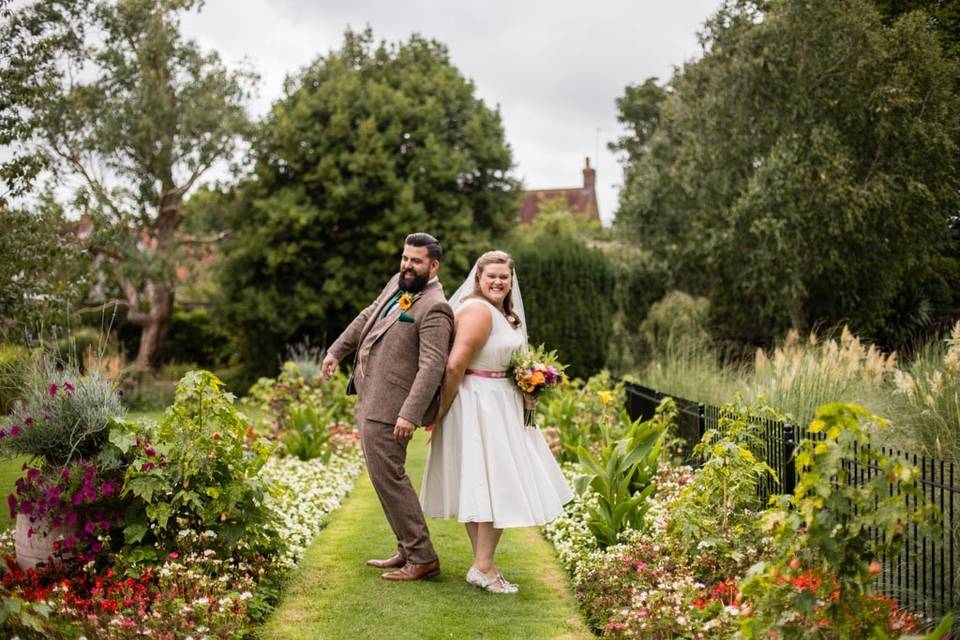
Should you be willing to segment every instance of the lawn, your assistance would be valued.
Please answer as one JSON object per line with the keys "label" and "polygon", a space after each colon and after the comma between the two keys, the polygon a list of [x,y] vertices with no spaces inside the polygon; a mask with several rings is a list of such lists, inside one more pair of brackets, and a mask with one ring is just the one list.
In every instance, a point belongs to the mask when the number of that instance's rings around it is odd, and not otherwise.
{"label": "lawn", "polygon": [[[441,577],[409,584],[382,581],[377,570],[363,566],[366,558],[390,556],[395,548],[392,535],[368,477],[364,473],[351,496],[309,550],[263,634],[264,638],[279,640],[351,638],[389,638],[395,640],[430,638],[566,638],[591,638],[552,549],[535,528],[506,530],[497,560],[508,579],[521,585],[517,596],[490,594],[469,586],[463,579],[473,559],[463,525],[453,521],[428,520],[433,541],[441,560]],[[418,488],[426,453],[425,436],[420,431],[410,446],[407,471]]]}

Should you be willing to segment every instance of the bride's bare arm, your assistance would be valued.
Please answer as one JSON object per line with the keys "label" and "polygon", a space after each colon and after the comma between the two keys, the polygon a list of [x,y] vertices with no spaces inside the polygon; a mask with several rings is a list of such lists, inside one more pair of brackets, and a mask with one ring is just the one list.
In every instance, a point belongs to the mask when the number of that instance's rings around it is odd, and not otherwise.
{"label": "bride's bare arm", "polygon": [[492,315],[487,305],[471,304],[460,309],[455,318],[455,339],[449,355],[441,389],[441,399],[440,410],[435,424],[439,426],[450,407],[457,393],[469,363],[486,342],[492,329]]}

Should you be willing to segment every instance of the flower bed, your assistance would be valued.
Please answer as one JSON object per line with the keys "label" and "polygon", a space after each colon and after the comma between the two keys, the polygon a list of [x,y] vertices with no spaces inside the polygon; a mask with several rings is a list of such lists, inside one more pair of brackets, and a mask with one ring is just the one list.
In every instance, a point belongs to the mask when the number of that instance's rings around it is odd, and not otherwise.
{"label": "flower bed", "polygon": [[[596,521],[605,514],[597,505],[607,499],[583,478],[595,478],[602,468],[615,469],[622,454],[613,454],[630,435],[645,431],[636,425],[605,432],[584,449],[577,434],[579,463],[564,463],[564,475],[581,491],[562,516],[542,529],[571,577],[581,607],[592,628],[603,637],[659,639],[808,638],[843,640],[863,637],[896,639],[932,626],[932,621],[900,608],[894,600],[874,592],[873,576],[881,570],[877,558],[884,554],[893,557],[902,544],[903,522],[924,526],[935,518],[920,498],[908,509],[901,495],[918,496],[917,471],[866,446],[872,429],[881,428],[884,421],[851,404],[823,406],[811,428],[825,433],[824,440],[801,447],[797,459],[802,471],[795,496],[782,496],[768,506],[757,504],[756,487],[773,471],[752,454],[757,444],[752,420],[761,410],[728,405],[721,433],[710,432],[694,452],[704,462],[696,469],[667,458],[672,446],[661,447],[659,465],[648,484],[634,489],[633,495],[648,494],[637,510],[645,514],[639,527],[621,518],[614,540]],[[840,460],[853,459],[882,470],[876,481],[850,486],[830,482],[846,472]],[[622,464],[623,471],[605,478],[600,488],[629,482],[635,471]],[[947,619],[924,639],[942,638],[951,622]],[[865,540],[864,527],[885,532],[879,539]],[[579,432],[575,421],[558,430],[561,434]],[[634,456],[630,460],[650,466],[649,456]],[[546,407],[542,415],[558,414],[557,407]],[[670,443],[669,430],[663,431],[661,444]],[[669,415],[669,405],[653,422]],[[575,403],[561,397],[556,402]]]}
{"label": "flower bed", "polygon": [[[191,372],[179,384],[176,403],[166,411],[160,423],[133,423],[108,415],[106,426],[95,426],[101,444],[82,459],[72,459],[57,467],[41,459],[27,470],[10,501],[11,508],[34,517],[38,536],[53,524],[77,527],[59,546],[61,561],[23,570],[13,557],[13,532],[0,535],[0,553],[6,559],[0,579],[0,607],[9,614],[0,620],[0,630],[24,637],[63,637],[195,639],[248,637],[270,612],[288,574],[350,490],[362,468],[362,458],[350,425],[340,419],[331,431],[334,437],[310,445],[321,457],[305,460],[270,453],[273,445],[253,429],[215,377],[206,372]],[[55,397],[51,389],[42,400]]]}

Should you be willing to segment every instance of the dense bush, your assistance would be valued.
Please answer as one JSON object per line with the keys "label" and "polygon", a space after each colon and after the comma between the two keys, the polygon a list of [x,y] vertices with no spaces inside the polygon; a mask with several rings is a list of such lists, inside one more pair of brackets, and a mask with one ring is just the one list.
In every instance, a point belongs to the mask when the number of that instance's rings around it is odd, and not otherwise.
{"label": "dense bush", "polygon": [[670,345],[688,345],[695,347],[710,344],[710,336],[707,326],[709,318],[709,301],[701,297],[695,297],[680,291],[672,291],[651,306],[646,317],[640,327],[641,334],[656,357],[664,355]]}
{"label": "dense bush", "polygon": [[512,250],[523,298],[531,343],[543,343],[558,351],[560,360],[569,364],[568,375],[587,377],[601,370],[605,364],[612,331],[614,274],[610,262],[603,252],[589,247],[576,237],[567,235],[540,235],[532,242],[518,242]]}
{"label": "dense bush", "polygon": [[210,369],[221,365],[229,359],[229,345],[228,338],[206,309],[185,310],[177,309],[173,313],[164,345],[164,363],[177,362],[196,363],[199,367]]}

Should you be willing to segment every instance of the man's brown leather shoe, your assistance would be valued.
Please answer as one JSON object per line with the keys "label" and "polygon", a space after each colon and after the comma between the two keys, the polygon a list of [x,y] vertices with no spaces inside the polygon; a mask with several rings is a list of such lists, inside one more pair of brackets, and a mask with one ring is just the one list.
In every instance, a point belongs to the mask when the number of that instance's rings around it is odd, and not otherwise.
{"label": "man's brown leather shoe", "polygon": [[399,570],[383,574],[382,578],[388,580],[408,581],[434,577],[440,575],[440,569],[439,560],[435,560],[431,562],[422,564],[405,563]]}
{"label": "man's brown leather shoe", "polygon": [[390,558],[385,560],[375,559],[367,560],[366,565],[369,566],[381,569],[390,569],[403,567],[407,562],[401,554],[398,553]]}

